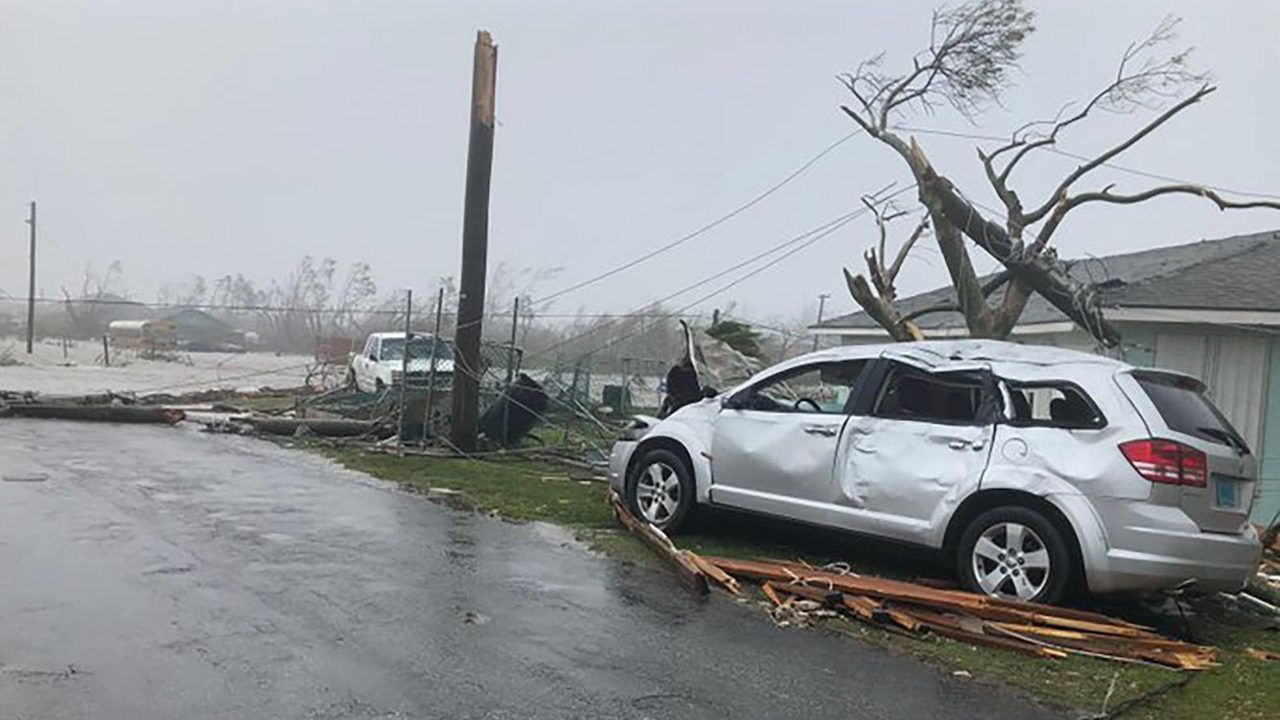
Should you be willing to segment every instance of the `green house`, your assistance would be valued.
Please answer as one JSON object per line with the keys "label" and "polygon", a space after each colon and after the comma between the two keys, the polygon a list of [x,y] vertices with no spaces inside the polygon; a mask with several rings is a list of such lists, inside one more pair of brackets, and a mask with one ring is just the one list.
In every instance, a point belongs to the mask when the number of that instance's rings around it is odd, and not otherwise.
{"label": "green house", "polygon": [[[1203,378],[1214,401],[1244,437],[1261,461],[1260,494],[1253,511],[1254,522],[1267,523],[1280,511],[1280,232],[1266,232],[1069,262],[1074,278],[1094,285],[1102,300],[1104,316],[1123,334],[1122,346],[1106,352],[1133,364],[1173,369]],[[1102,352],[1090,337],[1040,296],[1032,296],[1010,340]],[[844,344],[884,342],[888,337],[870,317],[860,312],[827,320],[809,328],[814,334],[837,338]],[[918,322],[926,337],[958,337],[968,334],[961,316],[954,312],[923,315]],[[955,300],[949,286],[897,301],[903,313]]]}

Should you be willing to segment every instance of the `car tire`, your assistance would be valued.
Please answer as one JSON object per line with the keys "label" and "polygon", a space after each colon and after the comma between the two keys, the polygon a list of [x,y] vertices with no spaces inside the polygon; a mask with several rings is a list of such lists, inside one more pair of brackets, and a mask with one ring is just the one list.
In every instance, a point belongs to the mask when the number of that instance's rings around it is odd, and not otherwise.
{"label": "car tire", "polygon": [[1055,605],[1063,599],[1076,572],[1067,543],[1061,532],[1041,513],[1026,507],[1005,506],[984,511],[968,525],[958,543],[956,560],[957,574],[964,587],[973,592],[1007,599]]}
{"label": "car tire", "polygon": [[381,394],[385,391],[385,385],[381,379],[376,379],[374,389],[376,393]]}
{"label": "car tire", "polygon": [[674,533],[689,525],[695,504],[695,484],[692,471],[684,460],[676,453],[666,448],[655,448],[644,452],[633,465],[625,486],[625,502],[633,515],[652,524],[667,533]]}

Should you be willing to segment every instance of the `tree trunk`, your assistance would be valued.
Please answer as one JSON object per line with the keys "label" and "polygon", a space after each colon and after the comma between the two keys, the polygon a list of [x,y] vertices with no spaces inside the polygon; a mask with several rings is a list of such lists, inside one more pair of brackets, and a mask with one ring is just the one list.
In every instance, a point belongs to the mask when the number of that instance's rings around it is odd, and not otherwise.
{"label": "tree trunk", "polygon": [[[921,197],[937,197],[946,222],[951,223],[980,247],[1012,271],[1016,278],[1044,297],[1056,308],[1108,347],[1114,347],[1120,343],[1120,333],[1103,317],[1096,294],[1092,288],[1071,278],[1060,263],[1050,253],[1029,257],[1013,242],[1002,228],[986,219],[967,201],[957,193],[950,182],[930,171],[921,183]],[[1007,324],[1010,330],[1017,318],[1003,317],[1001,325]]]}

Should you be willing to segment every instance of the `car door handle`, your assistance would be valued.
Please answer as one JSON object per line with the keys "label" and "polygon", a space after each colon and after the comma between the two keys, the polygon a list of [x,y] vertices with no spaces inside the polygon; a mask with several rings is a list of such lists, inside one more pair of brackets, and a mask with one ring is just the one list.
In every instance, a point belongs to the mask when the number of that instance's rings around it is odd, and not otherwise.
{"label": "car door handle", "polygon": [[955,450],[960,450],[964,449],[969,446],[969,442],[965,440],[952,440],[948,442],[948,447]]}
{"label": "car door handle", "polygon": [[802,427],[805,433],[830,437],[835,436],[838,432],[838,428],[822,425],[807,425]]}

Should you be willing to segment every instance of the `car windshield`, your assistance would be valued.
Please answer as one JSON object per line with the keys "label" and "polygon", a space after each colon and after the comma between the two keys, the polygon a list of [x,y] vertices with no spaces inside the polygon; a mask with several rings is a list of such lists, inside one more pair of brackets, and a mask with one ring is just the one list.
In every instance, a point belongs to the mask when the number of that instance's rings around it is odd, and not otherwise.
{"label": "car windshield", "polygon": [[[432,358],[433,352],[435,358],[446,358],[449,354],[446,345],[433,337],[418,336],[411,338],[409,344],[409,360]],[[401,338],[387,338],[382,341],[379,361],[402,361],[404,357],[405,340]]]}
{"label": "car windshield", "polygon": [[1234,428],[1204,393],[1202,385],[1191,379],[1169,374],[1145,373],[1134,373],[1134,377],[1155,406],[1170,429],[1217,443],[1237,447],[1243,452],[1248,452],[1247,445]]}

